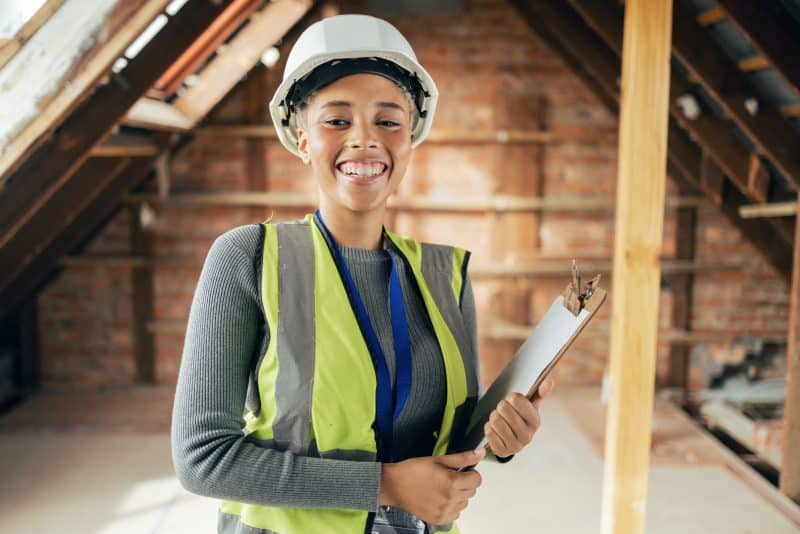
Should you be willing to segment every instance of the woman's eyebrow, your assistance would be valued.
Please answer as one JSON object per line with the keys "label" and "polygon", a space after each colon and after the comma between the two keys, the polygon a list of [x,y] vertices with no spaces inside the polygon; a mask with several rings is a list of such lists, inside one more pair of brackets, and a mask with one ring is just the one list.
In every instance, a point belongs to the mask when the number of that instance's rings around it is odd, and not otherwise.
{"label": "woman's eyebrow", "polygon": [[377,102],[376,105],[380,107],[398,109],[402,111],[406,111],[404,107],[394,102],[385,102],[381,101],[383,102]]}
{"label": "woman's eyebrow", "polygon": [[351,106],[350,102],[345,101],[341,101],[333,100],[335,101],[331,101],[327,102],[321,106],[321,108],[336,107],[340,107],[344,106],[349,107]]}

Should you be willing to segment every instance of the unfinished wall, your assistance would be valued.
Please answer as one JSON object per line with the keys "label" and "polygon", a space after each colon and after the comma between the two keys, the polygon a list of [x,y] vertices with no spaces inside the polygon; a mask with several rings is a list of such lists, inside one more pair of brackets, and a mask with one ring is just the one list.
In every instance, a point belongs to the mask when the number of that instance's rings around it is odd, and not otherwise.
{"label": "unfinished wall", "polygon": [[[548,142],[515,144],[425,143],[417,150],[399,193],[403,197],[451,199],[484,199],[493,195],[594,197],[614,195],[616,172],[616,120],[556,55],[546,47],[510,7],[501,2],[478,1],[461,14],[418,17],[389,17],[410,40],[442,92],[434,129],[460,135],[477,132],[540,131],[550,137]],[[510,276],[485,273],[488,268],[559,263],[567,274],[572,257],[611,262],[614,220],[611,211],[559,211],[518,213],[393,213],[387,222],[394,230],[425,240],[457,244],[473,251],[473,282],[478,305],[484,379],[490,380],[519,344],[501,323],[534,324],[567,282],[566,276]],[[46,385],[73,384],[89,386],[132,383],[134,375],[133,350],[128,326],[131,319],[131,268],[107,266],[70,267],[40,298],[43,376]],[[698,272],[696,278],[693,319],[696,330],[722,330],[717,340],[693,346],[693,386],[701,388],[726,360],[737,357],[729,342],[736,332],[763,335],[785,329],[788,311],[785,284],[712,206],[706,204],[699,212],[698,258],[711,261],[741,261],[743,268],[739,273]],[[214,238],[225,230],[273,215],[277,221],[301,216],[304,210],[219,207],[197,208],[160,207],[155,228],[155,257],[184,257],[181,265],[158,264],[155,271],[156,303],[156,366],[158,382],[172,384],[177,374],[186,317],[203,258]],[[255,188],[252,167],[262,154],[267,166],[261,169],[268,191],[311,191],[314,187],[305,168],[276,141],[225,137],[200,133],[175,156],[171,167],[173,191],[241,191]],[[608,329],[612,298],[557,370],[561,384],[598,384],[603,374],[609,338]],[[246,80],[215,112],[209,123],[252,123],[256,116]],[[90,248],[94,254],[125,252],[129,246],[127,213],[118,216]],[[666,212],[664,256],[674,253],[674,211]],[[662,290],[661,333],[670,331],[670,292]],[[261,71],[250,76],[266,77],[265,103],[276,85],[280,71]],[[658,374],[663,377],[669,343],[660,336]],[[668,195],[677,195],[669,182]]]}

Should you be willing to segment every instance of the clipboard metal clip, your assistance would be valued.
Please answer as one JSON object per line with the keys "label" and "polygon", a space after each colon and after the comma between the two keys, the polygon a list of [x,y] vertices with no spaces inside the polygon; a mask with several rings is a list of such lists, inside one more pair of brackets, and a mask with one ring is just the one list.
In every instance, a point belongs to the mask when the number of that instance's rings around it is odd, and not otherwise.
{"label": "clipboard metal clip", "polygon": [[585,303],[589,300],[598,286],[600,281],[601,275],[597,275],[588,282],[583,285],[579,269],[575,260],[572,261],[572,281],[567,288],[564,295],[565,299],[565,305],[575,316],[585,307]]}

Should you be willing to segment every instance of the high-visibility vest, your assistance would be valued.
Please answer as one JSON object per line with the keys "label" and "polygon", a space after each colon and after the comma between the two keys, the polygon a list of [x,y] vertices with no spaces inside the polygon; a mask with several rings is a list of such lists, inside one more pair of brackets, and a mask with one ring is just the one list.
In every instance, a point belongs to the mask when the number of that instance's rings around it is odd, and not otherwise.
{"label": "high-visibility vest", "polygon": [[[376,415],[376,376],[373,363],[326,240],[310,215],[301,221],[265,225],[260,289],[265,317],[270,333],[269,344],[255,372],[261,408],[245,416],[248,439],[263,446],[306,456],[376,462],[377,444],[373,425]],[[400,253],[415,279],[442,352],[447,384],[445,408],[433,455],[446,455],[451,438],[462,436],[479,392],[474,358],[468,357],[472,348],[459,310],[469,252],[453,247],[425,244],[387,232],[395,251]],[[364,533],[369,515],[366,511],[342,509],[307,509],[278,507],[223,501],[220,508],[219,531],[227,533],[289,533]],[[435,527],[436,532],[459,532],[455,525]]]}

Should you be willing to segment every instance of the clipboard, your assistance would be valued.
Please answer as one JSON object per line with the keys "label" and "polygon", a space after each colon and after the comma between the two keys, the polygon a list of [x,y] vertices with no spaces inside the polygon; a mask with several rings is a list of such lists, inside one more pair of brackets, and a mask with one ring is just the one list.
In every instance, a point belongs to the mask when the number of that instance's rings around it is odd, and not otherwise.
{"label": "clipboard", "polygon": [[487,445],[483,429],[491,413],[500,401],[513,392],[524,394],[530,399],[534,398],[540,385],[560,360],[572,343],[589,323],[606,299],[606,291],[598,287],[600,275],[583,284],[577,266],[573,260],[573,279],[553,302],[549,309],[519,349],[513,358],[477,403],[462,441],[451,452],[473,450]]}

